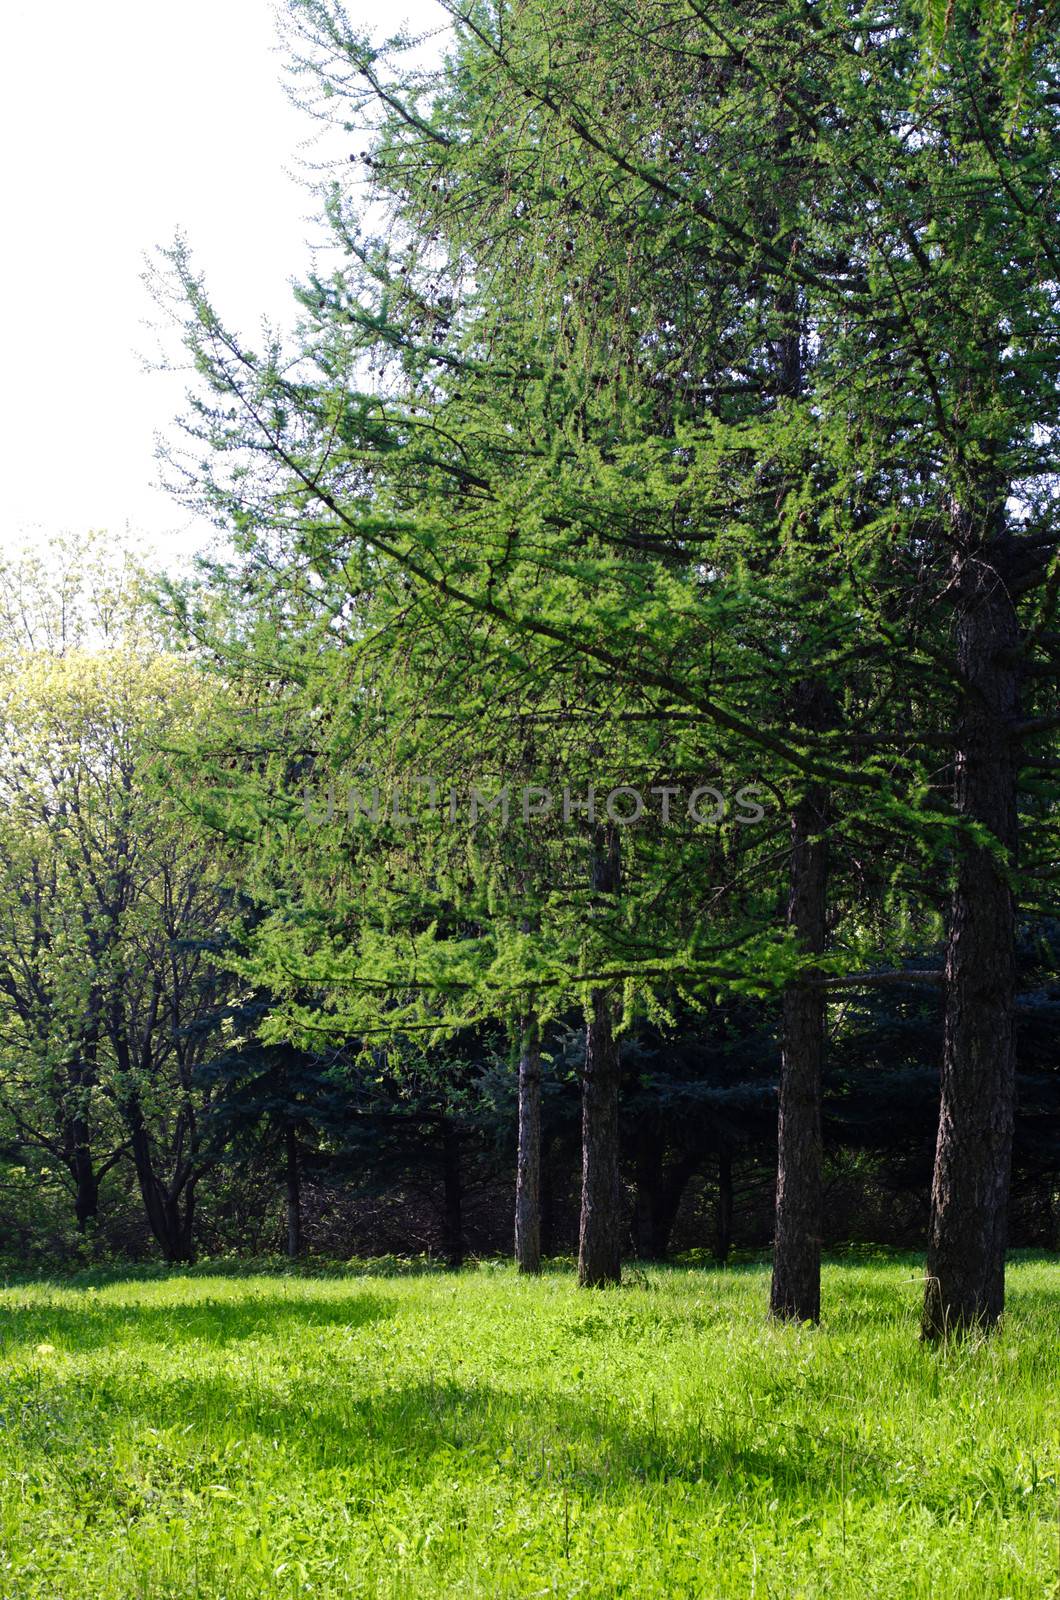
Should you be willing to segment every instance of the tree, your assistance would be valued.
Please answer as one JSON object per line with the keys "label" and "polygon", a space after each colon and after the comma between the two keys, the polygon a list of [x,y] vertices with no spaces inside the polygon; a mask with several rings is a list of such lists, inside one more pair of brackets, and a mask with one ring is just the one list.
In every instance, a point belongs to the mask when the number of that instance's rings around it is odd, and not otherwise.
{"label": "tree", "polygon": [[338,1051],[312,1055],[285,1044],[264,1044],[257,1031],[269,1013],[269,995],[261,992],[246,995],[230,1015],[224,1048],[216,1052],[202,1070],[212,1089],[203,1143],[219,1162],[240,1165],[265,1155],[278,1171],[284,1191],[287,1257],[300,1258],[305,1246],[303,1219],[303,1176],[308,1162],[317,1163],[321,1148],[335,1147],[345,1136],[353,1110],[343,1082],[348,1066]]}
{"label": "tree", "polygon": [[[303,0],[301,61],[346,121],[360,110],[351,82],[384,107],[367,164],[391,225],[385,239],[365,235],[338,189],[327,211],[350,268],[307,285],[300,365],[244,350],[220,322],[182,252],[175,257],[193,355],[207,383],[191,432],[208,450],[196,473],[206,501],[237,528],[246,571],[302,597],[311,571],[333,618],[366,617],[381,585],[397,597],[384,628],[409,617],[434,640],[467,631],[475,656],[557,689],[575,673],[614,713],[673,729],[689,761],[756,761],[796,819],[791,939],[744,937],[730,965],[677,926],[659,949],[607,964],[608,982],[703,991],[719,982],[788,988],[789,1098],[776,1297],[782,1314],[815,1314],[821,989],[843,959],[823,952],[823,831],[904,856],[911,834],[922,856],[954,852],[940,1137],[925,1332],[994,1321],[1000,1312],[1011,1105],[1013,883],[1018,787],[1013,737],[1048,738],[1055,719],[1016,716],[1016,669],[1039,668],[1032,694],[1053,680],[1051,466],[1039,439],[1055,425],[1055,277],[1044,207],[1055,169],[1054,65],[1039,34],[1016,139],[1005,140],[1005,99],[964,12],[945,33],[946,71],[925,84],[923,13],[905,5],[853,32],[845,12],[630,4],[524,6],[516,17],[468,11],[442,78],[404,82],[326,0]],[[791,717],[800,684],[836,701],[838,717]],[[505,964],[488,981],[512,1005],[532,974]],[[871,957],[850,907],[839,949]],[[779,350],[797,348],[803,373],[796,389]],[[285,550],[280,572],[258,556],[271,539]],[[950,771],[939,761],[956,726]],[[955,606],[953,642],[940,620]]]}
{"label": "tree", "polygon": [[200,1172],[200,1119],[206,1097],[197,1070],[213,1045],[228,981],[203,935],[216,936],[223,913],[221,862],[196,846],[178,809],[162,794],[152,776],[162,741],[203,712],[198,678],[178,661],[143,651],[115,649],[18,656],[6,662],[0,686],[0,776],[5,802],[0,842],[4,918],[0,946],[0,994],[5,1052],[4,1093],[21,1136],[58,1156],[70,1171],[79,1225],[95,1215],[101,1176],[124,1158],[133,1165],[149,1224],[168,1259],[188,1259],[193,1249],[194,1195]]}
{"label": "tree", "polygon": [[515,1218],[515,1257],[519,1273],[531,1275],[539,1273],[541,1265],[541,1073],[542,1069],[540,1040],[535,1019],[527,1019],[520,1043],[518,1067],[518,1128]]}

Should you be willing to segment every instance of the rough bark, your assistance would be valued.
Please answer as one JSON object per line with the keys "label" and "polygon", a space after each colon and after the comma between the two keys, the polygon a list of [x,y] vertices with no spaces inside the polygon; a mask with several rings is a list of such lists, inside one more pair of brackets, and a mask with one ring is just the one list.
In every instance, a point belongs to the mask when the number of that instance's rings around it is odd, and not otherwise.
{"label": "rough bark", "polygon": [[[774,1254],[769,1314],[778,1319],[817,1322],[820,1314],[820,1275],[822,1175],[821,1079],[825,1040],[826,998],[823,986],[806,980],[792,983],[784,993]],[[811,955],[823,952],[826,934],[827,848],[824,832],[827,825],[827,796],[815,787],[797,804],[792,821],[791,875],[788,920],[801,950]]]}
{"label": "rough bark", "polygon": [[296,1131],[290,1125],[285,1132],[285,1170],[287,1238],[287,1254],[290,1259],[297,1259],[303,1253],[301,1187]]}
{"label": "rough bark", "polygon": [[[817,1322],[820,1314],[820,1272],[822,1181],[821,1085],[827,1012],[823,989],[803,980],[788,987],[783,999],[777,1178],[773,1268],[769,1314],[776,1319]],[[821,786],[813,786],[800,797],[792,816],[788,923],[802,952],[821,954],[826,938],[828,794]],[[798,291],[793,286],[782,293],[777,304],[786,327],[777,347],[780,392],[795,400],[803,390],[803,318]],[[816,732],[834,722],[836,709],[825,684],[811,675],[797,685],[792,712],[796,725]]]}
{"label": "rough bark", "polygon": [[1012,663],[1019,643],[1019,626],[1002,567],[1001,550],[964,549],[955,580],[957,661],[964,685],[956,745],[955,798],[958,813],[989,831],[1001,853],[969,837],[960,842],[947,942],[945,1015],[940,1112],[932,1190],[923,1332],[930,1339],[995,1324],[1003,1313],[1007,1218],[1014,1122],[1015,1064],[1014,1023],[1015,967],[1015,906],[1004,859],[1014,859],[1017,837],[1016,768],[1010,733],[1018,712],[1018,679]]}
{"label": "rough bark", "polygon": [[541,1052],[536,1026],[530,1021],[525,1028],[518,1070],[518,1140],[515,1220],[515,1254],[518,1271],[525,1274],[537,1274],[541,1266],[541,1216],[540,1193],[541,1165]]}

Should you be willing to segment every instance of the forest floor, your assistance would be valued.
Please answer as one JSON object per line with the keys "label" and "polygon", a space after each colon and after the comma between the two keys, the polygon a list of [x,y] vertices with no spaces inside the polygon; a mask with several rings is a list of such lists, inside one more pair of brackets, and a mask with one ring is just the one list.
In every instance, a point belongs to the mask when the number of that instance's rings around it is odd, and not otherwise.
{"label": "forest floor", "polygon": [[579,1293],[568,1269],[520,1281],[510,1267],[485,1264],[461,1274],[158,1272],[9,1285],[0,1296],[0,1595],[25,1600],[259,1600],[276,1597],[692,1597],[1051,1600],[1058,1592],[1060,1413],[1060,1262],[1034,1256],[1012,1264],[1007,1323],[999,1336],[938,1352],[917,1343],[920,1269],[913,1259],[827,1266],[824,1327],[775,1329],[763,1321],[767,1268],[635,1270],[621,1291]]}

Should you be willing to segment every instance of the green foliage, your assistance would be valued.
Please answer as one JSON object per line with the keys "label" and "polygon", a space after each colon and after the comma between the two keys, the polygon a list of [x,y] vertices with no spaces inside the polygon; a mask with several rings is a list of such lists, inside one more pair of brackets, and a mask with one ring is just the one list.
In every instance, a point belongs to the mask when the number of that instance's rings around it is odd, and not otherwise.
{"label": "green foliage", "polygon": [[167,1250],[174,1246],[170,1225],[194,1195],[204,1084],[194,1075],[217,1035],[228,978],[217,959],[230,909],[223,854],[190,831],[186,813],[161,781],[165,747],[207,721],[217,697],[191,663],[167,651],[138,576],[118,549],[91,543],[83,567],[68,550],[58,568],[27,562],[4,569],[0,592],[16,599],[28,636],[7,641],[0,662],[0,1099],[15,1144],[50,1156],[50,1170],[68,1186],[82,1229],[97,1216],[101,1183],[119,1162],[133,1164],[152,1228]]}
{"label": "green foliage", "polygon": [[[174,601],[184,624],[238,674],[259,720],[220,759],[230,832],[253,844],[268,909],[247,972],[276,991],[275,1035],[431,1033],[584,1003],[591,980],[625,993],[625,1018],[725,992],[774,992],[798,973],[801,957],[779,927],[776,834],[624,836],[622,894],[599,904],[588,888],[591,838],[513,841],[490,829],[314,838],[290,802],[292,745],[318,780],[442,767],[445,777],[624,774],[763,781],[783,814],[814,781],[831,790],[833,949],[823,968],[848,972],[898,957],[897,927],[930,938],[963,844],[998,848],[979,825],[953,814],[947,758],[962,692],[948,629],[956,519],[1019,550],[1028,709],[1046,713],[1029,749],[1021,889],[1030,899],[1055,856],[1055,783],[1046,746],[1056,669],[1054,491],[1056,258],[1043,198],[1055,180],[1055,57],[1039,21],[1012,13],[1022,55],[990,53],[1003,8],[893,6],[856,22],[841,5],[663,5],[647,0],[471,8],[456,19],[451,51],[439,70],[410,66],[407,39],[373,45],[330,0],[290,5],[294,61],[307,105],[362,141],[367,194],[336,174],[323,200],[341,264],[302,286],[303,323],[295,350],[246,350],[224,325],[182,245],[170,257],[189,350],[201,377],[187,421],[195,462],[193,497],[234,531],[235,561]],[[830,707],[825,726],[807,727],[793,709],[809,681]],[[1022,75],[1019,139],[1009,137],[1013,73]]]}

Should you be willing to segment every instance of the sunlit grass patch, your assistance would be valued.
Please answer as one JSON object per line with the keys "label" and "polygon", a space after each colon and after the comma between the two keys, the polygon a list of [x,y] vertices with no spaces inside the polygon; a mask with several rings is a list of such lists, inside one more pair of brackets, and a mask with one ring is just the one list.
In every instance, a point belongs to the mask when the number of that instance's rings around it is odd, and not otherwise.
{"label": "sunlit grass patch", "polygon": [[505,1268],[453,1274],[187,1275],[9,1288],[2,1292],[0,1595],[87,1600],[323,1596],[850,1596],[1046,1600],[1056,1585],[1060,1266],[1026,1260],[1011,1269],[1011,1313],[999,1337],[937,1353],[916,1341],[917,1264],[900,1261],[827,1267],[825,1327],[776,1329],[764,1323],[765,1268],[644,1270],[623,1290],[586,1295],[564,1269],[527,1282]]}

